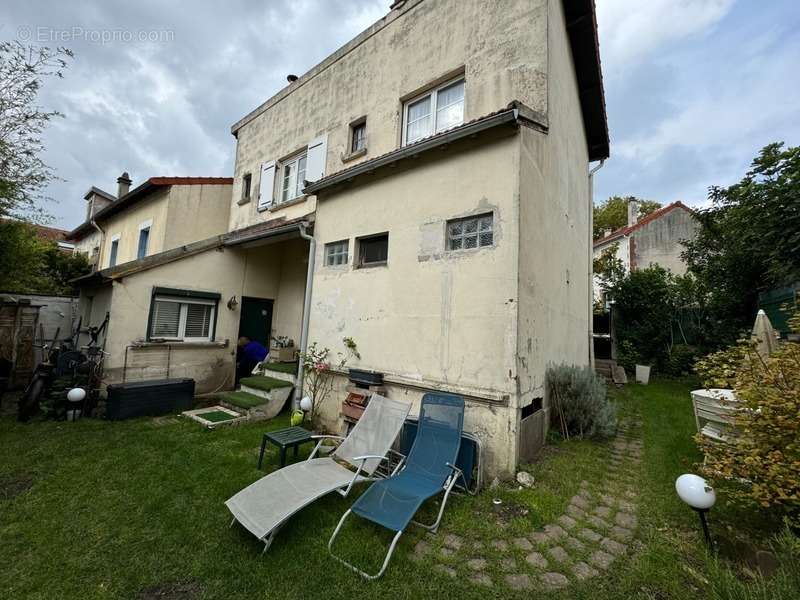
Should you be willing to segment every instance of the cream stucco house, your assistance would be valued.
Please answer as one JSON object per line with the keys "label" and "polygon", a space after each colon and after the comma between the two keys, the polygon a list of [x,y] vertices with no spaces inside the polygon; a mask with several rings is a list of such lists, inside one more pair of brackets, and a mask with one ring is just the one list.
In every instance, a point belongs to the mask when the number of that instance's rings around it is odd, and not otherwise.
{"label": "cream stucco house", "polygon": [[[483,440],[486,475],[510,475],[542,445],[549,415],[543,375],[548,363],[590,364],[592,274],[590,162],[608,157],[608,138],[593,0],[524,0],[485,2],[478,0],[409,0],[394,2],[387,15],[270,98],[231,127],[236,141],[236,162],[225,233],[206,236],[128,264],[106,267],[109,250],[105,244],[98,271],[83,283],[110,311],[108,377],[193,376],[200,391],[230,388],[233,380],[235,338],[245,330],[258,339],[286,336],[340,350],[345,336],[355,339],[362,357],[350,365],[383,373],[388,395],[418,402],[427,390],[441,390],[464,395],[467,406],[465,428]],[[339,407],[347,380],[342,372],[330,402],[320,410],[330,429],[340,428]],[[177,309],[179,329],[171,329],[170,317]]]}

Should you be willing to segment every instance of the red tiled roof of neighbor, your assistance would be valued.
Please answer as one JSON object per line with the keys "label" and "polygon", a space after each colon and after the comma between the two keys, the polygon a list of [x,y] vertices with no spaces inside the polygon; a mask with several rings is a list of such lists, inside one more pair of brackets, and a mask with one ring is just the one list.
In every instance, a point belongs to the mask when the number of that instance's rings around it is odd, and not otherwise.
{"label": "red tiled roof of neighbor", "polygon": [[688,207],[678,200],[647,215],[632,225],[623,227],[616,230],[607,236],[601,238],[594,241],[593,245],[596,247],[618,238],[623,237],[657,219],[676,208],[680,208],[692,214],[692,209]]}
{"label": "red tiled roof of neighbor", "polygon": [[160,177],[152,177],[148,179],[148,182],[154,185],[218,185],[233,184],[233,178],[225,177],[172,177],[162,176]]}
{"label": "red tiled roof of neighbor", "polygon": [[61,241],[66,237],[69,231],[57,228],[48,227],[34,224],[33,226],[39,238],[54,241]]}

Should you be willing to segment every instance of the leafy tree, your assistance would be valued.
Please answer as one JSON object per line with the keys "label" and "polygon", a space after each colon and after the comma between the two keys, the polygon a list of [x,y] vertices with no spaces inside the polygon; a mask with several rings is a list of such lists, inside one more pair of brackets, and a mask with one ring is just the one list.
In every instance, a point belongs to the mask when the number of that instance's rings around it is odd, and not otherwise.
{"label": "leafy tree", "polygon": [[625,276],[625,269],[623,261],[616,256],[619,249],[619,243],[613,243],[603,250],[598,257],[593,259],[593,272],[600,280],[600,286],[605,293],[614,283]]}
{"label": "leafy tree", "polygon": [[15,41],[0,43],[0,217],[31,212],[37,199],[41,199],[43,190],[55,177],[51,167],[44,163],[41,157],[44,148],[41,138],[41,133],[52,118],[62,115],[56,111],[44,111],[38,104],[38,94],[45,79],[53,76],[61,78],[72,54],[69,49],[28,46]]}
{"label": "leafy tree", "polygon": [[623,227],[627,225],[627,216],[628,204],[632,199],[639,203],[638,217],[641,218],[659,209],[662,205],[655,201],[639,199],[632,196],[623,197],[619,196],[612,196],[599,205],[595,205],[593,209],[593,238],[598,239],[602,237],[605,230],[615,230]]}
{"label": "leafy tree", "polygon": [[58,248],[55,242],[38,238],[35,228],[24,222],[7,219],[0,221],[0,290],[8,292],[65,295],[78,293],[70,281],[91,271],[91,266],[84,255],[68,253]]}
{"label": "leafy tree", "polygon": [[718,324],[715,334],[720,344],[733,342],[741,330],[748,327],[756,311],[758,292],[765,288],[774,287],[800,280],[800,147],[784,148],[783,143],[773,143],[763,148],[742,181],[726,188],[712,187],[709,193],[711,208],[697,212],[701,226],[695,239],[685,243],[686,249],[683,254],[689,270],[696,277],[700,292],[712,321]]}

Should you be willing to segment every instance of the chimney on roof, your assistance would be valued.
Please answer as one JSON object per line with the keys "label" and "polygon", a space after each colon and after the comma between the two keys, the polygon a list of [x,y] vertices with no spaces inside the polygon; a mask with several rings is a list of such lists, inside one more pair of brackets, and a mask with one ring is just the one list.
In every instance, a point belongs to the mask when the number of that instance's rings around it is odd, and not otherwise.
{"label": "chimney on roof", "polygon": [[639,208],[639,204],[637,200],[633,198],[628,200],[627,211],[627,225],[630,226],[634,225],[638,222]]}
{"label": "chimney on roof", "polygon": [[117,180],[118,185],[118,189],[117,198],[121,198],[129,192],[132,181],[129,176],[128,172],[123,172],[121,176]]}

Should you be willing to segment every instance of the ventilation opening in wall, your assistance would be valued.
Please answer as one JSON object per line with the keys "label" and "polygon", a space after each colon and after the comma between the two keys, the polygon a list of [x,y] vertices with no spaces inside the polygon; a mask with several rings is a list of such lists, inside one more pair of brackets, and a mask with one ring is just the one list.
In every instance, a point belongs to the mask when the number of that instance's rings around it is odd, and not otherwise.
{"label": "ventilation opening in wall", "polygon": [[521,408],[521,413],[520,418],[523,419],[530,416],[536,412],[542,409],[543,398],[534,398],[532,402],[526,406]]}

